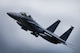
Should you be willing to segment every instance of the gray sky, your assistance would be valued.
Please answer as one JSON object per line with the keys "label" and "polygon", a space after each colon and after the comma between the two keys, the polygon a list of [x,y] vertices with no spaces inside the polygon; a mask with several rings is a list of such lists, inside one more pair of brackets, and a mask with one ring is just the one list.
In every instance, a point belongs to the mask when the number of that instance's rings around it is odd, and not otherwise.
{"label": "gray sky", "polygon": [[9,12],[26,12],[28,14],[32,15],[33,19],[38,22],[41,26],[45,28],[45,29],[57,20],[60,19],[61,21],[61,22],[58,28],[56,29],[55,34],[59,35],[60,36],[62,34],[68,29],[72,26],[74,26],[75,27],[68,40],[66,41],[68,42],[75,46],[78,50],[80,48],[79,44],[80,45],[79,39],[80,39],[79,33],[80,25],[79,21],[80,23],[80,1],[78,0],[5,0],[7,1],[3,0],[0,0],[0,37],[1,35],[0,40],[0,44],[1,42],[0,46],[1,52],[2,50],[4,51],[12,53],[17,52],[15,53],[20,52],[36,52],[34,53],[38,52],[36,53],[41,52],[39,53],[43,52],[44,53],[44,52],[51,53],[49,52],[54,53],[52,52],[59,53],[63,53],[61,52],[68,53],[75,53],[74,50],[73,50],[66,46],[62,44],[58,45],[53,44],[45,40],[40,37],[37,38],[32,35],[31,35],[29,31],[27,32],[21,29],[19,25],[16,22],[16,21],[9,17],[6,13]]}

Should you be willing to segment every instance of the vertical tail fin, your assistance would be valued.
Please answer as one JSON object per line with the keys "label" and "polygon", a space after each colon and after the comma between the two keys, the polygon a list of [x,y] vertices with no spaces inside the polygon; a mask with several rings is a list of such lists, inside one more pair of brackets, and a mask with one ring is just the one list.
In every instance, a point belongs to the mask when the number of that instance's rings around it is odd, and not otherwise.
{"label": "vertical tail fin", "polygon": [[47,30],[51,31],[49,32],[54,32],[57,27],[61,21],[59,20],[57,20],[57,21],[47,28]]}
{"label": "vertical tail fin", "polygon": [[66,41],[68,38],[70,34],[74,28],[72,25],[71,28],[66,31],[65,33],[60,36],[60,38]]}

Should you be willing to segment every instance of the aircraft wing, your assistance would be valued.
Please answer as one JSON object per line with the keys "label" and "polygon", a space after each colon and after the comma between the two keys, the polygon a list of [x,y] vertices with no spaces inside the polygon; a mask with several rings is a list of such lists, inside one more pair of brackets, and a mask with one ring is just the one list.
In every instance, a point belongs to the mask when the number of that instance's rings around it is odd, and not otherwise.
{"label": "aircraft wing", "polygon": [[[44,30],[50,37],[53,37],[53,36],[60,41],[60,43],[63,43],[64,45],[66,45],[72,48],[71,44],[67,43],[66,41],[72,30],[73,30],[74,27],[71,26],[71,28],[67,30],[62,36],[59,37],[59,36],[45,29]],[[67,35],[64,35],[67,34]],[[63,37],[65,37],[63,38]],[[64,38],[66,38],[64,39]],[[65,39],[66,39],[66,40]]]}
{"label": "aircraft wing", "polygon": [[44,31],[51,37],[53,37],[53,36],[57,39],[63,43],[64,43],[66,42],[57,35],[47,30]]}

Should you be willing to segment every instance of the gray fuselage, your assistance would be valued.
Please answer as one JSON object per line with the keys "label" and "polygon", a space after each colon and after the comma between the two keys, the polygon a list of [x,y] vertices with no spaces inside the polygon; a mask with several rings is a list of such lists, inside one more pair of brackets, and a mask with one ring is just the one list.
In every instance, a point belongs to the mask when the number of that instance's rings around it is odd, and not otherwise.
{"label": "gray fuselage", "polygon": [[[6,14],[10,15],[9,16],[16,20],[17,20],[17,22],[21,27],[23,29],[27,31],[27,30],[32,31],[32,34],[36,36],[37,38],[39,34],[42,38],[43,38],[52,43],[55,43],[56,44],[61,42],[55,37],[49,34],[50,35],[44,34],[45,30],[41,27],[39,26],[41,25],[37,24],[38,23],[34,21],[30,15],[26,15],[25,13],[16,13],[10,12]],[[44,35],[41,35],[42,34]]]}

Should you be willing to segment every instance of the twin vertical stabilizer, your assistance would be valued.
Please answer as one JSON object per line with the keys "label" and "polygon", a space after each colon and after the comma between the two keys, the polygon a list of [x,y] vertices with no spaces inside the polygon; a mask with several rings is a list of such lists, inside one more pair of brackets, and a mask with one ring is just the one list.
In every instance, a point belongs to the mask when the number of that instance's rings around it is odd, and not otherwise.
{"label": "twin vertical stabilizer", "polygon": [[[70,34],[74,28],[72,25],[65,33],[60,36],[60,38],[66,41],[68,38]],[[59,20],[57,20],[57,21],[47,28],[47,30],[48,30],[53,33],[54,33],[54,32],[58,26],[61,21]]]}

